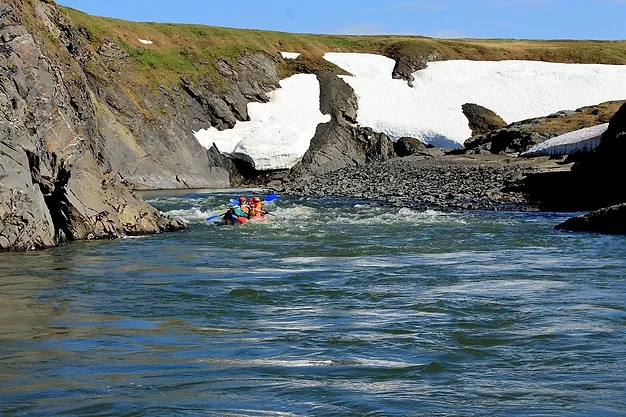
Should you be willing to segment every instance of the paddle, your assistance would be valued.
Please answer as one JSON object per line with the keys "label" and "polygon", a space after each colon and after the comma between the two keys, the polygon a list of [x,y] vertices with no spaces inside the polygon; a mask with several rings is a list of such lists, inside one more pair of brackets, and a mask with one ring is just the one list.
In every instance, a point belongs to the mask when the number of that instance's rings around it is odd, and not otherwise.
{"label": "paddle", "polygon": [[279,197],[278,196],[277,194],[271,194],[267,196],[266,196],[264,200],[266,202],[270,202],[275,200]]}

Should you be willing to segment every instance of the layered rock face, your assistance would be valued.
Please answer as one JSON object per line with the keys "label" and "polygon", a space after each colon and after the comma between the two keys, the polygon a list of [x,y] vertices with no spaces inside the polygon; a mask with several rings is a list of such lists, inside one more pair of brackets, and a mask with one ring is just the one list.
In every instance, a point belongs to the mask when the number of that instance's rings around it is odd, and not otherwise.
{"label": "layered rock face", "polygon": [[599,125],[608,122],[623,102],[608,102],[597,105],[585,107],[572,111],[561,111],[548,116],[516,122],[506,126],[498,126],[499,116],[487,109],[464,106],[464,112],[468,119],[474,135],[464,143],[464,149],[458,152],[473,154],[488,153],[497,154],[501,153],[508,154],[515,154],[525,152],[534,146],[547,140],[570,132]]}
{"label": "layered rock face", "polygon": [[[48,56],[43,53],[41,45],[22,24],[20,11],[26,6],[22,0],[0,4],[0,250],[28,250],[49,247],[64,239],[74,240],[150,233],[185,228],[184,223],[167,218],[128,190],[103,154],[105,138],[101,134],[101,125],[96,113],[97,106],[86,79],[76,61],[70,58],[65,51],[59,50]],[[59,16],[55,6],[38,2],[33,5],[39,21],[67,45],[72,45],[72,39],[64,29],[70,26]]]}
{"label": "layered rock face", "polygon": [[626,177],[626,169],[623,161],[626,154],[626,104],[624,104],[611,119],[607,131],[603,134],[601,143],[594,151],[576,156],[576,162],[569,171],[546,173],[529,176],[525,182],[525,189],[530,199],[538,202],[543,209],[561,211],[595,210],[626,202],[626,189],[620,184]]}
{"label": "layered rock face", "polygon": [[317,75],[320,85],[320,109],[322,114],[331,114],[331,122],[319,125],[308,150],[301,160],[291,171],[290,176],[293,180],[299,177],[320,175],[351,166],[360,166],[373,162],[387,160],[395,155],[393,142],[385,135],[357,125],[356,120],[358,104],[352,88],[334,73],[328,72],[322,72]]}
{"label": "layered rock face", "polygon": [[[229,159],[218,152],[205,150],[198,142],[193,133],[209,126],[213,126],[220,130],[232,128],[237,121],[248,120],[247,104],[251,101],[268,101],[266,93],[278,87],[279,80],[276,64],[270,57],[261,53],[250,53],[241,57],[235,67],[223,61],[219,63],[219,73],[226,81],[222,88],[207,78],[196,81],[183,77],[177,86],[171,87],[160,86],[154,90],[141,85],[134,86],[138,90],[130,94],[114,81],[116,77],[110,75],[128,65],[124,58],[115,60],[100,56],[90,56],[91,62],[99,63],[97,74],[86,67],[88,81],[97,98],[101,132],[106,139],[103,145],[103,154],[111,161],[113,169],[117,170],[135,189],[202,188],[221,188],[230,186],[237,170]],[[110,55],[116,44],[112,43],[104,50]]]}

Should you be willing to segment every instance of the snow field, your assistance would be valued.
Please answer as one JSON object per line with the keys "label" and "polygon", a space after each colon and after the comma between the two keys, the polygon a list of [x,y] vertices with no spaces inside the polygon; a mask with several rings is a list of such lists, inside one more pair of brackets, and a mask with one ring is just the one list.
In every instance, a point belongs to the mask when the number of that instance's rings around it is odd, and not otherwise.
{"label": "snow field", "polygon": [[320,94],[319,82],[314,74],[297,74],[280,82],[280,89],[267,93],[270,99],[269,103],[248,103],[249,122],[237,122],[233,129],[220,131],[212,127],[194,133],[198,141],[207,149],[214,143],[221,152],[249,162],[259,171],[291,168],[298,162],[307,150],[319,124],[330,121],[330,116],[321,114],[319,106]]}
{"label": "snow field", "polygon": [[[342,77],[354,90],[358,100],[358,124],[383,133],[395,140],[407,135],[440,147],[460,147],[471,135],[467,118],[463,115],[461,106],[466,103],[475,103],[493,110],[509,123],[612,100],[626,99],[626,66],[569,64],[522,61],[481,62],[475,61],[449,61],[429,63],[427,68],[412,74],[415,80],[411,88],[406,81],[391,79],[395,61],[384,56],[348,53],[327,53],[324,58],[354,75]],[[248,103],[250,121],[237,123],[233,129],[219,131],[212,127],[195,132],[196,139],[208,149],[214,143],[221,152],[249,162],[258,170],[289,169],[297,163],[307,150],[319,124],[330,121],[330,115],[322,115],[319,109],[319,83],[315,75],[298,74],[280,82],[281,88],[268,94],[271,100],[267,103]],[[297,58],[296,53],[280,52],[285,59]],[[593,140],[588,144],[566,145],[567,149],[591,146]]]}
{"label": "snow field", "polygon": [[471,135],[467,118],[463,115],[461,106],[466,103],[475,103],[493,110],[508,123],[547,115],[561,110],[572,109],[601,102],[626,98],[626,66],[610,65],[566,64],[525,61],[480,62],[476,61],[446,61],[429,63],[427,68],[413,74],[415,80],[411,89],[405,80],[393,80],[391,76],[395,62],[387,57],[363,54],[328,53],[324,58],[354,75],[342,77],[354,90],[359,100],[357,123],[386,134],[395,141],[404,136],[410,136],[440,147],[460,147]]}
{"label": "snow field", "polygon": [[609,125],[607,123],[600,125],[591,127],[568,133],[548,140],[536,145],[527,151],[520,154],[520,156],[528,157],[539,156],[553,156],[574,154],[574,153],[591,151],[596,148],[600,144],[603,133],[607,131]]}

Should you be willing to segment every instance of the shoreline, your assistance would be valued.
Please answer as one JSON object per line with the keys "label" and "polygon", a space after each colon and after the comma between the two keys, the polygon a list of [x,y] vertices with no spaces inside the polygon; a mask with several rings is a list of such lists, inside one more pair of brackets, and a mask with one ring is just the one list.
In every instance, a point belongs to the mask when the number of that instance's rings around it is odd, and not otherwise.
{"label": "shoreline", "polygon": [[393,205],[421,210],[431,209],[449,211],[483,210],[488,211],[542,211],[537,203],[529,200],[523,189],[524,180],[528,175],[543,172],[553,172],[569,170],[571,165],[560,164],[562,160],[545,157],[528,159],[502,155],[455,155],[417,156],[413,155],[359,167],[351,167],[319,176],[290,178],[276,191],[299,196],[325,197],[330,196],[377,200]]}
{"label": "shoreline", "polygon": [[570,212],[559,210],[543,210],[537,202],[530,201],[522,189],[525,178],[530,174],[549,172],[569,171],[571,164],[563,164],[563,158],[540,157],[524,158],[508,155],[482,154],[478,155],[430,154],[394,158],[387,161],[356,167],[351,167],[316,176],[286,177],[280,185],[263,183],[234,188],[200,188],[133,190],[146,199],[162,196],[178,196],[186,194],[197,194],[276,193],[300,197],[331,198],[352,198],[378,202],[389,206],[404,207],[416,210],[437,210],[447,212],[468,211],[553,212]]}

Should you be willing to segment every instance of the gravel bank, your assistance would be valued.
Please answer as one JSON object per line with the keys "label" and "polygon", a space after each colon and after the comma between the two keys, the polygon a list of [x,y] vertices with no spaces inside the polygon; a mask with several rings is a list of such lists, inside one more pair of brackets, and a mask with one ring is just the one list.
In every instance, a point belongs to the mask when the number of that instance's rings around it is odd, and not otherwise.
{"label": "gravel bank", "polygon": [[529,173],[556,169],[560,170],[569,168],[557,165],[555,161],[544,158],[524,159],[500,155],[458,155],[418,156],[414,155],[355,168],[351,167],[316,177],[301,176],[290,180],[283,184],[282,192],[302,196],[335,196],[374,199],[388,202],[392,204],[420,209],[455,210],[504,210],[533,211],[537,209],[534,205],[528,202],[523,194],[516,190],[516,185]]}

